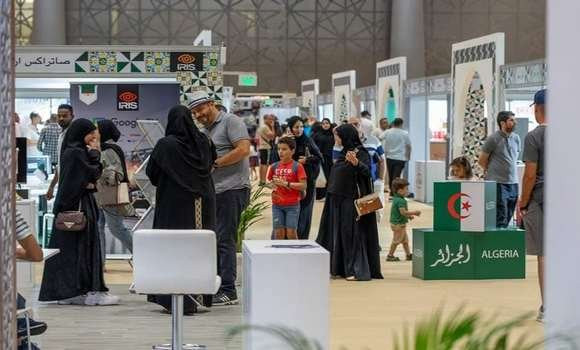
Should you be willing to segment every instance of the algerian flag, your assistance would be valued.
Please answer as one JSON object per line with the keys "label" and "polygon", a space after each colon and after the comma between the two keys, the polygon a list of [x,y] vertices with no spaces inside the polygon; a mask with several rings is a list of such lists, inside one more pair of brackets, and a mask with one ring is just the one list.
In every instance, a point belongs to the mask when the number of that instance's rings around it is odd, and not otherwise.
{"label": "algerian flag", "polygon": [[434,229],[440,231],[452,231],[483,232],[487,229],[495,226],[496,205],[495,202],[495,190],[496,186],[494,182],[452,181],[435,183],[434,218]]}
{"label": "algerian flag", "polygon": [[79,86],[79,100],[86,104],[86,105],[90,105],[96,101],[97,99],[97,90],[98,86],[94,84],[82,84],[80,85]]}

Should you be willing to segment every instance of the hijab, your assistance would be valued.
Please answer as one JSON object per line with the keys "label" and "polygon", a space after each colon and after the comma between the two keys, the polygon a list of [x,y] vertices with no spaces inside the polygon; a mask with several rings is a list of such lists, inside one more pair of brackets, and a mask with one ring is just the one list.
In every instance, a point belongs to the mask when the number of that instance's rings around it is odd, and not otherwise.
{"label": "hijab", "polygon": [[348,151],[352,151],[361,147],[362,147],[362,143],[359,136],[358,132],[355,127],[349,124],[345,124],[340,126],[335,129],[342,142],[343,149],[342,152],[345,153]]}
{"label": "hijab", "polygon": [[84,118],[80,118],[73,121],[67,129],[67,131],[62,143],[61,152],[61,157],[66,150],[74,148],[86,150],[86,145],[84,139],[86,135],[87,135],[96,129],[96,126],[90,121]]}
{"label": "hijab", "polygon": [[[124,152],[121,147],[115,144],[120,139],[121,133],[116,126],[111,120],[101,120],[97,122],[97,124],[101,139],[101,150],[104,151],[108,149],[112,149],[118,156],[121,162],[123,171],[123,178],[122,182],[129,182],[127,169],[125,160],[125,156]],[[113,141],[115,143],[107,142],[109,141]]]}
{"label": "hijab", "polygon": [[151,157],[163,170],[175,182],[185,190],[191,193],[202,194],[205,190],[202,183],[211,183],[211,169],[216,156],[215,148],[206,135],[200,132],[193,120],[191,111],[185,106],[179,105],[174,107],[169,111],[166,132],[166,137],[161,140],[155,148]]}

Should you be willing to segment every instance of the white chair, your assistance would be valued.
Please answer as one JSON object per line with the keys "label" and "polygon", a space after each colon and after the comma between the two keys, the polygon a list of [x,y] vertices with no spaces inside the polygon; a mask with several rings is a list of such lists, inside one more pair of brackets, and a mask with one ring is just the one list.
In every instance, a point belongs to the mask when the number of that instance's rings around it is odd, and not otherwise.
{"label": "white chair", "polygon": [[215,232],[207,230],[139,230],[134,233],[133,240],[134,248],[133,255],[135,292],[141,294],[164,294],[172,296],[172,344],[166,344],[152,347],[155,349],[179,350],[200,349],[206,349],[203,345],[182,344],[183,328],[183,296],[190,294],[216,294],[221,283],[221,279],[217,274],[217,257]]}

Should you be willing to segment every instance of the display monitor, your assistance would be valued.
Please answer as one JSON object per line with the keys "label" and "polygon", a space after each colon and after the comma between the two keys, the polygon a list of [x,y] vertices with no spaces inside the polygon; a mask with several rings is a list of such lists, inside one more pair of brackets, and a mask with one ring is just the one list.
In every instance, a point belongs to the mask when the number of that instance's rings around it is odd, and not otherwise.
{"label": "display monitor", "polygon": [[17,174],[16,172],[17,183],[27,183],[27,139],[23,137],[16,137],[16,152]]}

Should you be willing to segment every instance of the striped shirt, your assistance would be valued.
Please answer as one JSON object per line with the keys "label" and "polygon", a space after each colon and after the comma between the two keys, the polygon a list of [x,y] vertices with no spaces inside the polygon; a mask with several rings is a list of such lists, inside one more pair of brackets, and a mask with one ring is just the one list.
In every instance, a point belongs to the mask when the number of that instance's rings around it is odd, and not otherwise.
{"label": "striped shirt", "polygon": [[25,220],[20,212],[21,211],[16,210],[16,240],[18,241],[22,240],[26,238],[32,234],[29,227],[28,223]]}

